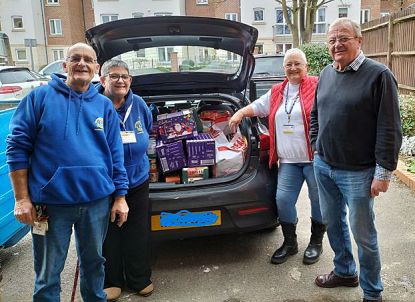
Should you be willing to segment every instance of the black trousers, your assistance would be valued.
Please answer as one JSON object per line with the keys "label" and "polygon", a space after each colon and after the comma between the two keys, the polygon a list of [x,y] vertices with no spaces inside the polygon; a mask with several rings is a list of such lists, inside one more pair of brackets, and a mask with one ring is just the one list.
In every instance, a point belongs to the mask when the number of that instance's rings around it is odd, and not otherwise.
{"label": "black trousers", "polygon": [[129,190],[126,196],[126,200],[129,207],[128,219],[120,228],[114,223],[109,223],[108,231],[103,246],[103,255],[106,259],[105,266],[105,288],[112,287],[118,287],[122,288],[126,286],[130,289],[138,292],[148,286],[151,282],[150,245],[150,212],[151,208],[149,202],[149,183],[148,180],[142,184]]}

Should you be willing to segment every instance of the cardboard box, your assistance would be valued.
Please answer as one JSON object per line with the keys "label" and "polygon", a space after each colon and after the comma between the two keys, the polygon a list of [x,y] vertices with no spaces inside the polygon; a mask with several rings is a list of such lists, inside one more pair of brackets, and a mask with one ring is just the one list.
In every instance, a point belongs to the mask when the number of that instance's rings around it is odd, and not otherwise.
{"label": "cardboard box", "polygon": [[179,112],[157,115],[157,121],[159,128],[159,134],[162,141],[166,143],[182,139],[191,138],[195,137],[198,134],[192,110],[184,110]]}
{"label": "cardboard box", "polygon": [[197,137],[190,139],[186,140],[186,147],[188,158],[188,166],[191,167],[206,166],[215,164],[215,141],[212,136],[208,133],[201,133]]}
{"label": "cardboard box", "polygon": [[188,168],[183,168],[182,171],[182,181],[184,184],[193,182],[199,180],[208,179],[209,177],[209,171],[208,167],[190,167]]}
{"label": "cardboard box", "polygon": [[167,144],[165,144],[161,141],[158,141],[156,145],[156,152],[159,159],[160,163],[163,173],[179,170],[184,167],[186,167],[186,158],[184,152],[182,141],[178,141]]}

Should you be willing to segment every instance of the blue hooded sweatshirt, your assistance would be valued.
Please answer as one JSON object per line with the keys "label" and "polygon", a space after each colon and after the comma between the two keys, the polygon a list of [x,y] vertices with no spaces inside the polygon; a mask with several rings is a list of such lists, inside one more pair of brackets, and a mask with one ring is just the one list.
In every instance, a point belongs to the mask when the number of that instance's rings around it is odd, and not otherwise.
{"label": "blue hooded sweatshirt", "polygon": [[28,169],[28,179],[30,196],[34,203],[55,204],[59,205],[88,203],[110,195],[121,196],[127,193],[128,181],[123,162],[123,151],[119,128],[119,121],[118,116],[110,100],[99,94],[91,83],[88,90],[82,93],[78,93],[66,85],[64,76],[52,75],[52,79],[47,86],[42,86],[34,90],[21,101],[10,123],[10,133],[7,139],[7,162],[11,171],[23,169]]}
{"label": "blue hooded sweatshirt", "polygon": [[[136,143],[129,143],[123,144],[124,148],[124,164],[127,171],[130,189],[138,186],[144,182],[149,178],[149,160],[147,154],[147,150],[149,143],[149,136],[152,126],[152,114],[144,100],[140,97],[132,93],[131,88],[125,98],[125,102],[117,111],[119,118],[120,131],[134,131],[136,139]],[[100,83],[96,87],[99,93],[104,93],[104,88]],[[130,113],[127,119],[123,126],[123,123],[128,108],[132,105]]]}

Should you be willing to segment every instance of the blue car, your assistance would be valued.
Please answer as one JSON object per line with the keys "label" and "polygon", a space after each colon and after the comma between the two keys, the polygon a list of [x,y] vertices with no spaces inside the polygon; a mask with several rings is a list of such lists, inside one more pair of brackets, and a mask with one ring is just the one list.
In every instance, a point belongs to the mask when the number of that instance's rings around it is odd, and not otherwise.
{"label": "blue car", "polygon": [[[22,224],[15,219],[14,214],[14,196],[8,173],[9,173],[8,166],[6,163],[6,145],[5,141],[9,131],[8,124],[15,110],[12,108],[0,110],[0,189],[0,248],[6,248],[14,245],[29,232],[30,226]],[[0,103],[0,109],[15,106],[17,105],[17,101],[2,101]]]}

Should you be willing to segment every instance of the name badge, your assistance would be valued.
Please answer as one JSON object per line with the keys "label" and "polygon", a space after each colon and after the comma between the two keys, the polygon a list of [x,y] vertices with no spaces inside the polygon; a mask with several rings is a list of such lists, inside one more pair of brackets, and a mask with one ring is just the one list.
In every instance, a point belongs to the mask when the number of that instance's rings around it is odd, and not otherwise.
{"label": "name badge", "polygon": [[137,142],[136,137],[134,131],[121,131],[121,135],[123,144],[135,143]]}
{"label": "name badge", "polygon": [[43,236],[45,236],[45,235],[48,230],[48,223],[47,221],[43,221],[39,222],[35,221],[32,229],[32,233],[35,234]]}
{"label": "name badge", "polygon": [[286,134],[290,134],[294,133],[294,125],[286,124],[284,125],[283,126],[283,133]]}

